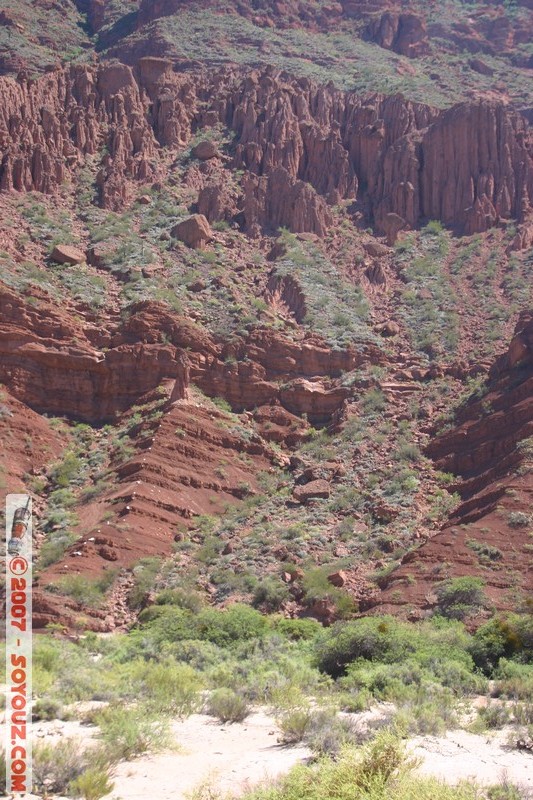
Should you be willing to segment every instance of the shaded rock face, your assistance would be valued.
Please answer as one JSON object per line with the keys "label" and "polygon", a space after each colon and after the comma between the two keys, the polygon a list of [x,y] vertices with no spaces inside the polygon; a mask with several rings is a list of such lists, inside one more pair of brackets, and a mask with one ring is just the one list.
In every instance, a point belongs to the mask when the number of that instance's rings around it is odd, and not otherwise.
{"label": "shaded rock face", "polygon": [[412,58],[416,58],[429,52],[429,45],[426,26],[423,20],[414,13],[402,13],[386,11],[380,18],[369,23],[365,33],[367,38],[386,49],[392,50],[397,53]]}
{"label": "shaded rock face", "polygon": [[377,226],[393,243],[396,231],[432,217],[467,233],[486,230],[500,219],[525,219],[533,196],[533,174],[530,130],[524,117],[489,102],[465,103],[441,112],[399,97],[361,96],[315,85],[307,79],[290,79],[271,69],[246,75],[227,69],[220,73],[176,74],[167,60],[143,58],[136,73],[119,62],[97,67],[68,67],[31,82],[0,78],[0,140],[3,154],[0,170],[1,190],[54,192],[72,171],[106,147],[97,180],[102,207],[119,210],[134,197],[135,182],[153,181],[163,170],[160,154],[186,146],[194,130],[222,123],[235,132],[235,154],[230,168],[244,170],[241,198],[229,195],[221,183],[207,181],[200,191],[199,206],[208,219],[229,218],[223,207],[228,199],[251,236],[283,224],[297,232],[309,231],[322,236],[332,222],[329,206],[346,199],[365,199]]}
{"label": "shaded rock face", "polygon": [[[407,554],[400,568],[393,573],[379,602],[381,610],[389,611],[395,606],[409,605],[429,611],[438,600],[433,587],[445,578],[467,575],[479,576],[485,581],[488,598],[499,609],[516,609],[517,595],[527,597],[533,590],[533,572],[522,567],[530,562],[530,531],[533,488],[531,445],[533,429],[533,312],[529,311],[521,315],[507,352],[497,359],[490,371],[487,394],[481,399],[474,397],[459,412],[456,425],[449,431],[434,439],[426,451],[440,470],[458,475],[454,489],[459,492],[462,501],[453,513],[447,525],[418,549]],[[472,543],[485,546],[495,562],[488,571],[472,547]],[[411,577],[412,589],[405,586],[406,575]]]}

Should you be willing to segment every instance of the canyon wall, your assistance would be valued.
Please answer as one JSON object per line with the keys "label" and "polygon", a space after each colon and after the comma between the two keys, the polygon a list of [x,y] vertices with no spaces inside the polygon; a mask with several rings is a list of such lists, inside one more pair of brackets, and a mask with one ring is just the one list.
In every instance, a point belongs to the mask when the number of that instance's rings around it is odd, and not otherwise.
{"label": "canyon wall", "polygon": [[441,111],[397,97],[363,96],[318,86],[306,79],[291,79],[270,68],[245,74],[230,68],[218,72],[176,73],[170,61],[145,57],[136,70],[119,63],[59,68],[36,80],[0,78],[0,188],[4,190],[53,192],[91,156],[100,166],[96,181],[102,207],[119,210],[133,199],[136,185],[163,178],[167,155],[186,146],[194,131],[222,123],[235,133],[235,154],[230,167],[245,170],[242,180],[244,227],[252,236],[280,225],[322,235],[332,222],[328,206],[344,200],[360,200],[379,231],[386,233],[392,224],[409,228],[434,217],[463,233],[484,231],[502,219],[526,219],[533,197],[532,136],[526,119],[500,105],[479,100]]}

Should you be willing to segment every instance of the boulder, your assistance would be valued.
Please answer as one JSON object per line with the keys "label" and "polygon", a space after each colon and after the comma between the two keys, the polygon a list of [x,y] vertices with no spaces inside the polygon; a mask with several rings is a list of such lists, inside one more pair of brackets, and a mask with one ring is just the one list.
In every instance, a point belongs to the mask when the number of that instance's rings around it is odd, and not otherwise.
{"label": "boulder", "polygon": [[388,255],[390,251],[387,246],[378,241],[371,241],[364,244],[364,249],[370,256],[379,258],[380,257],[384,257]]}
{"label": "boulder", "polygon": [[293,494],[294,499],[301,503],[305,503],[312,499],[319,498],[327,499],[330,495],[330,484],[326,481],[322,479],[318,479],[302,486],[298,486],[294,489]]}
{"label": "boulder", "polygon": [[57,263],[73,265],[84,263],[86,259],[85,253],[71,246],[67,245],[58,244],[54,248],[51,254],[51,260]]}
{"label": "boulder", "polygon": [[207,243],[213,238],[210,226],[205,216],[201,214],[195,214],[182,221],[172,228],[171,235],[193,249],[204,249]]}
{"label": "boulder", "polygon": [[202,140],[191,150],[192,156],[202,161],[206,161],[217,157],[219,154],[218,148],[216,143],[210,140]]}
{"label": "boulder", "polygon": [[487,76],[494,76],[494,71],[491,67],[481,60],[477,58],[473,58],[475,59],[470,60],[469,65],[472,70],[480,74]]}
{"label": "boulder", "polygon": [[338,588],[342,587],[346,584],[347,578],[346,573],[341,570],[331,574],[326,578],[330,584]]}
{"label": "boulder", "polygon": [[392,321],[388,321],[380,326],[379,326],[378,330],[381,336],[386,338],[395,336],[400,333],[400,327],[396,322]]}

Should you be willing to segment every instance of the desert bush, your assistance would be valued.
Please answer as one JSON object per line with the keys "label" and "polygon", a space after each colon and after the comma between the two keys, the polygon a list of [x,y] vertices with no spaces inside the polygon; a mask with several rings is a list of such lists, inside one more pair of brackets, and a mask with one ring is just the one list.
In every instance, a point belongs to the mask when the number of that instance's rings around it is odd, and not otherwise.
{"label": "desert bush", "polygon": [[369,415],[378,414],[385,410],[387,403],[386,398],[380,389],[376,388],[373,388],[368,390],[363,397],[361,402],[364,413]]}
{"label": "desert bush", "polygon": [[498,783],[487,788],[487,800],[525,800],[526,796],[519,787],[513,784],[505,777]]}
{"label": "desert bush", "polygon": [[345,716],[341,716],[333,709],[324,708],[312,711],[310,721],[305,734],[305,741],[315,756],[338,756],[344,746],[351,744],[359,744],[361,734],[353,720]]}
{"label": "desert bush", "polygon": [[501,703],[489,703],[486,707],[480,708],[478,712],[478,718],[484,728],[495,729],[501,728],[507,724],[512,716],[509,708]]}
{"label": "desert bush", "polygon": [[177,661],[186,663],[195,670],[204,671],[224,661],[226,654],[222,649],[210,642],[199,640],[183,640],[163,648]]}
{"label": "desert bush", "polygon": [[499,663],[498,668],[494,674],[496,681],[493,690],[493,696],[501,696],[518,701],[529,701],[533,695],[533,666],[529,664],[523,664],[502,658]]}
{"label": "desert bush", "polygon": [[287,585],[283,583],[280,579],[272,578],[265,578],[265,579],[259,583],[254,592],[252,603],[254,607],[264,606],[269,612],[277,611],[281,606],[289,597],[289,591]]}
{"label": "desert bush", "polygon": [[100,730],[100,735],[104,743],[108,759],[110,763],[131,759],[146,752],[160,750],[170,745],[170,739],[168,722],[156,719],[143,708],[128,708],[124,706],[109,706],[98,713],[94,719]]}
{"label": "desert bush", "polygon": [[56,744],[40,742],[36,743],[33,750],[33,773],[34,787],[40,792],[45,794],[52,793],[62,795],[66,794],[71,783],[83,773],[87,764],[87,756],[81,741],[71,738],[61,740]]}
{"label": "desert bush", "polygon": [[109,770],[98,768],[89,768],[82,773],[70,783],[68,791],[70,797],[80,797],[84,800],[100,800],[100,798],[110,793],[113,789],[114,785],[110,778]]}
{"label": "desert bush", "polygon": [[148,707],[156,714],[176,714],[182,717],[192,713],[199,707],[199,694],[202,684],[198,674],[191,666],[167,660],[158,664],[150,663],[143,666],[142,685],[142,690],[146,697]]}
{"label": "desert bush", "polygon": [[48,584],[47,589],[55,593],[59,593],[70,597],[81,605],[93,608],[97,608],[103,603],[107,586],[105,581],[99,580],[95,581],[82,575],[69,575],[59,579],[56,583]]}
{"label": "desert bush", "polygon": [[207,705],[208,713],[218,718],[223,723],[229,722],[233,723],[237,722],[241,722],[247,717],[250,712],[247,702],[244,696],[230,689],[220,688],[211,693]]}
{"label": "desert bush", "polygon": [[318,621],[314,619],[290,619],[281,617],[273,620],[273,629],[278,632],[283,636],[295,641],[304,640],[312,640],[316,638],[322,630],[322,627]]}
{"label": "desert bush", "polygon": [[51,720],[62,719],[63,707],[61,702],[55,699],[49,698],[40,698],[33,703],[32,710],[32,720],[34,721]]}
{"label": "desert bush", "polygon": [[297,707],[288,709],[279,714],[276,720],[279,727],[283,744],[294,744],[303,741],[310,728],[312,719],[312,713],[310,707]]}
{"label": "desert bush", "polygon": [[498,666],[500,659],[511,659],[527,663],[533,661],[533,617],[529,614],[510,614],[498,615],[479,627],[474,635],[469,649],[477,666],[490,676]]}
{"label": "desert bush", "polygon": [[157,575],[161,566],[161,560],[156,557],[147,557],[140,560],[133,570],[134,584],[131,589],[128,596],[128,604],[130,608],[135,609],[141,608],[147,594],[153,587]]}
{"label": "desert bush", "polygon": [[508,517],[508,526],[515,528],[528,526],[531,522],[531,516],[524,512],[511,512]]}
{"label": "desert bush", "polygon": [[156,605],[173,605],[195,613],[199,612],[204,605],[202,597],[196,592],[178,588],[173,589],[166,589],[160,592],[156,597],[155,601]]}
{"label": "desert bush", "polygon": [[438,610],[444,616],[450,619],[462,619],[485,605],[486,599],[483,591],[484,581],[479,578],[466,576],[447,580],[438,585],[436,589],[438,600]]}
{"label": "desert bush", "polygon": [[236,604],[222,611],[214,609],[205,609],[195,618],[195,626],[198,638],[206,639],[221,647],[227,647],[242,641],[260,638],[266,632],[268,623],[265,617],[256,610],[242,604]]}
{"label": "desert bush", "polygon": [[409,631],[392,617],[377,618],[362,619],[346,623],[337,623],[331,627],[319,641],[316,648],[317,667],[335,678],[345,674],[348,664],[359,659],[371,661],[401,661],[409,650],[414,649],[413,643],[409,641]]}
{"label": "desert bush", "polygon": [[533,726],[533,702],[527,702],[521,703],[514,703],[512,707],[512,713],[515,723],[521,726]]}

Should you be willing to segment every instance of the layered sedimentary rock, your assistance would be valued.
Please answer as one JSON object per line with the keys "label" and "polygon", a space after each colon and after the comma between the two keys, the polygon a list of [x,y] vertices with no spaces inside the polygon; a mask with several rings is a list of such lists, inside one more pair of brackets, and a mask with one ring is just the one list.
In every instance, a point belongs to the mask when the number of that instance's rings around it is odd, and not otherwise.
{"label": "layered sedimentary rock", "polygon": [[217,342],[202,329],[171,313],[160,303],[143,302],[133,305],[128,320],[117,326],[81,328],[67,311],[54,308],[44,294],[37,306],[33,306],[4,286],[0,296],[0,381],[8,386],[13,396],[40,412],[65,415],[92,422],[110,420],[164,380],[173,379],[177,386],[173,400],[184,397],[189,379],[210,396],[222,396],[238,411],[264,404],[280,404],[296,414],[307,413],[311,421],[327,421],[342,405],[348,392],[333,379],[365,362],[383,358],[377,349],[368,348],[357,351],[353,348],[333,351],[319,339],[312,338],[296,345],[275,332],[256,330],[245,340],[237,340],[229,344]]}
{"label": "layered sedimentary rock", "polygon": [[525,567],[530,563],[530,532],[533,498],[533,313],[521,314],[514,336],[506,353],[497,360],[491,370],[487,393],[480,399],[475,397],[463,407],[458,416],[457,423],[450,431],[434,439],[427,451],[440,469],[458,476],[455,488],[461,496],[461,502],[444,528],[420,547],[405,556],[402,564],[392,575],[379,601],[380,609],[391,610],[395,608],[414,616],[430,611],[438,601],[438,584],[447,579],[468,574],[483,579],[488,604],[494,603],[497,608],[516,610],[533,589],[533,571]]}
{"label": "layered sedimentary rock", "polygon": [[164,377],[179,377],[181,370],[175,347],[143,342],[119,344],[101,351],[88,339],[82,327],[75,324],[70,316],[44,300],[36,307],[24,302],[23,298],[2,287],[0,302],[0,381],[8,386],[13,395],[31,407],[43,412],[71,416],[88,421],[103,421],[130,407],[137,398],[160,383]]}
{"label": "layered sedimentary rock", "polygon": [[[71,67],[50,73],[35,81],[0,80],[0,94],[4,101],[0,110],[0,187],[5,190],[53,192],[89,156],[101,156],[97,182],[102,206],[118,210],[133,197],[134,182],[147,182],[163,174],[166,152],[186,146],[194,130],[222,123],[234,131],[236,148],[231,167],[244,170],[242,210],[245,228],[252,234],[284,224],[296,231],[325,232],[332,218],[328,206],[346,199],[365,199],[378,228],[386,233],[391,213],[409,228],[431,217],[467,233],[486,230],[500,219],[525,218],[531,206],[533,179],[530,130],[524,117],[489,102],[466,103],[441,112],[399,97],[361,96],[315,85],[307,79],[290,79],[271,69],[244,75],[229,69],[217,74],[177,74],[168,60],[143,58],[136,71],[118,62],[96,67]],[[201,189],[200,204],[212,219],[221,214],[216,181]]]}

